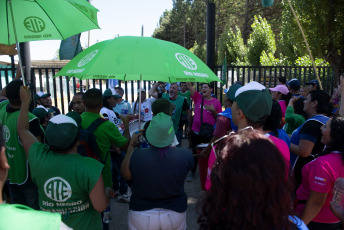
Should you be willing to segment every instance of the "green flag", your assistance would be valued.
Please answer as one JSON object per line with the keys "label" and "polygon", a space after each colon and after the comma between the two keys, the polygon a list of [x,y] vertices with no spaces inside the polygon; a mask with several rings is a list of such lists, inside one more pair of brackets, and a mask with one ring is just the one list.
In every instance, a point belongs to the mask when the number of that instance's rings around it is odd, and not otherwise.
{"label": "green flag", "polygon": [[273,5],[274,1],[275,0],[262,0],[262,3],[263,7],[268,7]]}
{"label": "green flag", "polygon": [[224,84],[227,83],[227,70],[226,55],[224,58],[222,69],[221,80]]}

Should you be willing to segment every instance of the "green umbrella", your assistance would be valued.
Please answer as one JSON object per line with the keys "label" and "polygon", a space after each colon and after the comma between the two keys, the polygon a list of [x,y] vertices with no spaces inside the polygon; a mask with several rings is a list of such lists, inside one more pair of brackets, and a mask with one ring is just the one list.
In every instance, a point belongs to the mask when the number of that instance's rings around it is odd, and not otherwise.
{"label": "green umbrella", "polygon": [[211,82],[220,80],[208,66],[192,53],[186,49],[174,43],[161,40],[149,37],[124,36],[114,39],[100,42],[88,48],[79,54],[57,73],[55,76],[66,76],[75,77],[81,79],[115,79],[127,81],[132,80],[142,80],[172,82]]}
{"label": "green umbrella", "polygon": [[[97,20],[97,12],[98,10],[85,0],[0,0],[0,44],[5,44],[7,45],[16,44],[18,52],[20,54],[19,46],[18,43],[22,42],[42,40],[62,40],[79,33],[89,30],[99,28]],[[19,57],[20,70],[24,77],[21,65],[21,58]],[[25,81],[23,77],[23,82],[25,86]]]}
{"label": "green umbrella", "polygon": [[79,33],[93,29],[99,28],[97,21],[97,12],[98,10],[85,0],[0,0],[0,44],[10,45],[20,42],[43,40],[62,40]]}

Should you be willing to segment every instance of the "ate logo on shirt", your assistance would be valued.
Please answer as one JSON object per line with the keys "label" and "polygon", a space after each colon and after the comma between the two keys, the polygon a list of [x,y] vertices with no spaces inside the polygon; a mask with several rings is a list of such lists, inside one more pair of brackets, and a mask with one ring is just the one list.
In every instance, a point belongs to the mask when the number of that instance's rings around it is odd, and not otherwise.
{"label": "ate logo on shirt", "polygon": [[6,125],[2,126],[4,127],[3,133],[4,131],[5,142],[8,142],[10,138],[10,133],[9,129]]}
{"label": "ate logo on shirt", "polygon": [[63,202],[70,198],[72,194],[72,190],[70,185],[67,181],[60,177],[53,177],[46,181],[44,185],[44,191],[47,197],[57,202]]}

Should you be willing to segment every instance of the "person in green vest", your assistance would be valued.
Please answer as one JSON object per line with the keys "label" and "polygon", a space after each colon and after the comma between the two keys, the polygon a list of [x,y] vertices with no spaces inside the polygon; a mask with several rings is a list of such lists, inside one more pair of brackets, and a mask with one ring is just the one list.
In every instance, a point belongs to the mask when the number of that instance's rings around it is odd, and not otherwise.
{"label": "person in green vest", "polygon": [[[185,98],[188,104],[190,109],[191,109],[191,95],[189,90],[188,90],[186,82],[180,82],[180,90],[177,94]],[[187,135],[188,121],[186,111],[185,113],[183,110],[182,115],[179,128],[179,132],[183,132],[182,133],[185,138]],[[185,127],[184,135],[183,133],[184,125]]]}
{"label": "person in green vest", "polygon": [[3,187],[7,179],[8,171],[10,167],[7,160],[5,150],[5,142],[3,126],[0,123],[0,215],[1,229],[11,230],[22,229],[29,229],[44,230],[48,229],[57,230],[66,230],[70,229],[61,220],[61,215],[58,213],[52,213],[40,211],[35,210],[27,206],[19,204],[7,204],[3,203],[3,196],[2,198]]}
{"label": "person in green vest", "polygon": [[65,115],[58,115],[49,120],[45,133],[47,144],[40,143],[32,134],[28,128],[28,109],[30,102],[31,95],[28,89],[21,87],[20,92],[20,97],[22,102],[17,124],[17,131],[23,146],[30,165],[30,170],[33,182],[37,184],[39,195],[39,205],[41,210],[61,214],[63,220],[70,228],[83,230],[86,229],[102,229],[102,223],[100,213],[107,208],[114,194],[111,189],[104,189],[104,183],[102,173],[104,166],[101,162],[89,157],[83,157],[77,153],[77,147],[80,135],[78,125],[74,119]]}
{"label": "person in green vest", "polygon": [[149,90],[149,96],[151,96],[155,98],[164,98],[168,99],[171,103],[175,105],[175,109],[172,113],[172,117],[173,125],[175,132],[177,135],[177,139],[179,143],[180,144],[176,147],[181,147],[182,132],[178,132],[180,121],[181,123],[182,114],[184,111],[187,115],[187,119],[191,124],[191,111],[186,99],[178,94],[179,90],[179,85],[176,83],[171,83],[170,86],[169,93],[157,93],[157,87],[162,83],[160,82],[156,82],[153,87]]}
{"label": "person in green vest", "polygon": [[[39,209],[38,200],[38,195],[37,186],[32,181],[29,172],[29,164],[25,155],[24,149],[22,145],[19,141],[17,130],[17,122],[22,102],[19,95],[20,88],[23,84],[22,80],[18,79],[12,81],[2,90],[1,95],[5,95],[8,99],[0,103],[0,123],[3,125],[5,134],[5,145],[7,150],[6,153],[10,168],[8,174],[8,185],[12,204],[21,204],[26,205],[34,209]],[[33,114],[28,112],[27,114],[29,118],[29,128],[31,132],[40,142],[44,136],[43,130],[40,126],[39,119]]]}

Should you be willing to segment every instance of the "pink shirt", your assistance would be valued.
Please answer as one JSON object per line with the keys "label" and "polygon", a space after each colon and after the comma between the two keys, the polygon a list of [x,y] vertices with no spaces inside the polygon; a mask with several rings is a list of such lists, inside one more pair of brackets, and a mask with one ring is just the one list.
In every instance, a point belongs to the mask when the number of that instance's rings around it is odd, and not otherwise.
{"label": "pink shirt", "polygon": [[[334,223],[339,222],[339,219],[331,212],[330,207],[330,202],[333,197],[333,189],[336,179],[340,177],[344,177],[344,170],[343,161],[341,160],[342,154],[333,152],[332,153],[319,157],[304,166],[302,170],[302,181],[300,186],[296,194],[296,199],[301,200],[308,200],[311,191],[322,193],[328,193],[326,200],[323,206],[318,214],[312,221],[323,223]],[[305,207],[305,204],[300,204],[296,206],[296,212],[301,215]]]}
{"label": "pink shirt", "polygon": [[[284,159],[287,166],[286,176],[288,177],[290,164],[290,154],[288,146],[284,141],[271,135],[267,134],[265,134],[276,146],[279,150],[281,152],[282,156]],[[211,184],[210,177],[212,168],[216,160],[216,157],[214,152],[212,148],[208,161],[207,177],[206,179],[205,186],[206,190],[209,190],[211,186]],[[216,146],[213,147],[216,148]]]}
{"label": "pink shirt", "polygon": [[[207,123],[211,125],[214,125],[216,120],[214,119],[216,119],[211,112],[205,109],[204,105],[213,105],[215,109],[218,113],[222,112],[222,108],[221,104],[219,100],[215,98],[210,99],[212,100],[203,100],[203,123]],[[202,95],[196,91],[192,97],[191,95],[192,100],[194,101],[195,107],[192,129],[193,131],[198,132],[200,131],[201,123],[201,113]]]}
{"label": "pink shirt", "polygon": [[286,110],[287,106],[285,101],[283,100],[282,100],[278,101],[278,102],[281,108],[282,112],[282,117],[285,117]]}
{"label": "pink shirt", "polygon": [[282,140],[274,136],[269,134],[265,134],[265,136],[269,138],[274,143],[281,153],[281,154],[285,161],[286,165],[286,173],[287,177],[289,175],[290,161],[290,151],[288,146],[285,141]]}

